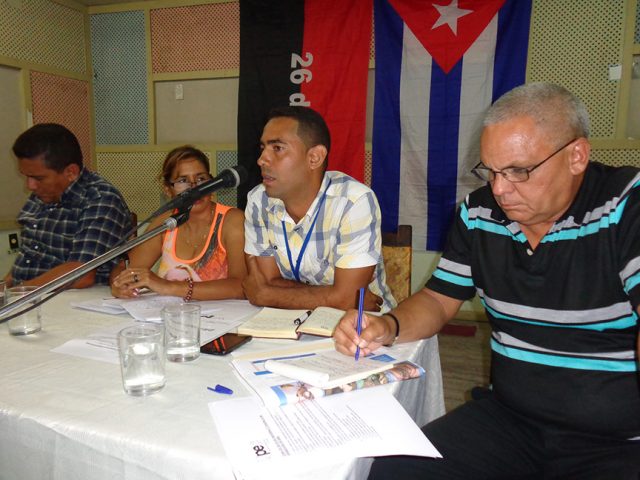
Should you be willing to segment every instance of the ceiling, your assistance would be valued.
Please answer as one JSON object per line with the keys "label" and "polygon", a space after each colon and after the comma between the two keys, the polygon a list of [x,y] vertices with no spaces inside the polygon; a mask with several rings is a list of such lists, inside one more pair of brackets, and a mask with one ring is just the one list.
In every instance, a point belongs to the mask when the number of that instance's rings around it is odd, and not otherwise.
{"label": "ceiling", "polygon": [[115,4],[130,3],[133,1],[139,2],[140,1],[152,1],[150,0],[74,0],[78,3],[85,6],[91,6],[108,5]]}

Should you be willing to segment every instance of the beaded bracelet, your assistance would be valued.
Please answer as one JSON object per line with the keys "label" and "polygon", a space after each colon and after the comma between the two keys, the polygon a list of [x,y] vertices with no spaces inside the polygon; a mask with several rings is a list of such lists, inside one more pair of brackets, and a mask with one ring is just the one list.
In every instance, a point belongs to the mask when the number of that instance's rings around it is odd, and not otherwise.
{"label": "beaded bracelet", "polygon": [[187,294],[183,297],[183,301],[185,302],[189,302],[192,298],[193,295],[194,283],[191,277],[188,277],[186,280],[188,287]]}
{"label": "beaded bracelet", "polygon": [[383,315],[386,315],[392,318],[395,323],[396,328],[394,340],[389,344],[385,345],[386,346],[392,346],[398,338],[400,329],[400,324],[398,318],[392,313],[388,312]]}

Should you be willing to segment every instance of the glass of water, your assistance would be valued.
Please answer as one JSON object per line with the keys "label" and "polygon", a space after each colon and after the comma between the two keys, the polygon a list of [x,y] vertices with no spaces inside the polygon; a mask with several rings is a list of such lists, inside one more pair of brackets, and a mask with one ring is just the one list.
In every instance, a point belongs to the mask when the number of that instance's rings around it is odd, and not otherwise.
{"label": "glass of water", "polygon": [[160,313],[165,327],[166,337],[166,353],[168,361],[179,362],[185,362],[197,359],[200,355],[200,329],[201,309],[199,305],[184,303],[179,304],[170,304],[165,306]]}
{"label": "glass of water", "polygon": [[[13,335],[27,335],[38,332],[42,329],[41,312],[41,307],[38,306],[26,312],[13,318],[7,322],[8,324],[9,333]],[[5,294],[5,299],[7,304],[14,302],[39,288],[35,286],[18,286],[6,289]],[[13,312],[14,313],[21,309],[31,307],[41,300],[39,297],[26,303]]]}
{"label": "glass of water", "polygon": [[160,325],[150,324],[141,324],[122,329],[118,334],[118,343],[123,386],[126,393],[135,396],[146,396],[163,388],[165,384],[164,328]]}

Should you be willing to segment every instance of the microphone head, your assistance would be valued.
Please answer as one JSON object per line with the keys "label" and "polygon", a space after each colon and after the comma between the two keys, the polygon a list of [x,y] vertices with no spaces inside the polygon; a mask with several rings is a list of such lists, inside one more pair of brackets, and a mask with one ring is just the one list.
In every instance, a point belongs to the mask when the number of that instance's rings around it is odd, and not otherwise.
{"label": "microphone head", "polygon": [[229,176],[225,180],[225,187],[234,188],[238,187],[239,185],[243,183],[247,180],[248,174],[245,168],[240,165],[235,165],[237,166],[231,167],[222,173],[228,172]]}

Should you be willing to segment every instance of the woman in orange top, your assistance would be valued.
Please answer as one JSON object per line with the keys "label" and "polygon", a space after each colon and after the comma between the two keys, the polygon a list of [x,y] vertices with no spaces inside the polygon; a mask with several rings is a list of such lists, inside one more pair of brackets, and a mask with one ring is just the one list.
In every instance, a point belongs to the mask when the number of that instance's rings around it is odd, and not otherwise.
{"label": "woman in orange top", "polygon": [[[130,251],[128,268],[122,263],[111,272],[111,289],[114,296],[124,298],[137,297],[140,288],[144,287],[163,295],[181,296],[187,301],[193,299],[203,300],[237,298],[244,298],[241,283],[247,272],[244,257],[244,216],[241,210],[216,203],[206,196],[194,202],[188,221],[176,229],[150,239]],[[190,146],[182,146],[171,151],[164,161],[161,178],[166,196],[172,198],[184,191],[211,179],[208,159],[202,151]],[[154,219],[149,228],[161,225],[171,212]],[[157,274],[152,271],[153,264],[160,260]]]}

